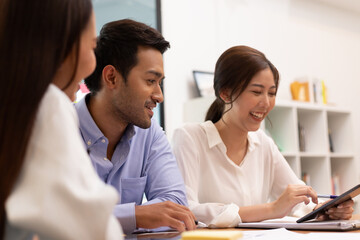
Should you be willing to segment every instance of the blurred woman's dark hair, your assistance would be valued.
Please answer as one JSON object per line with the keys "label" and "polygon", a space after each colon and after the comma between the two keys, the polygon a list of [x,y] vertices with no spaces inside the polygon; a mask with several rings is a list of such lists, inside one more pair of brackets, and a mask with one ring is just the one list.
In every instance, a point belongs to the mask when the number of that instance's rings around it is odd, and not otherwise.
{"label": "blurred woman's dark hair", "polygon": [[65,89],[73,82],[77,66],[80,43],[80,35],[87,25],[92,13],[92,4],[90,0],[1,0],[0,5],[0,133],[0,202],[1,206],[0,223],[0,239],[4,237],[4,226],[6,219],[5,202],[15,184],[23,166],[28,144],[40,102],[57,71],[66,58],[71,54],[75,54],[74,70]]}

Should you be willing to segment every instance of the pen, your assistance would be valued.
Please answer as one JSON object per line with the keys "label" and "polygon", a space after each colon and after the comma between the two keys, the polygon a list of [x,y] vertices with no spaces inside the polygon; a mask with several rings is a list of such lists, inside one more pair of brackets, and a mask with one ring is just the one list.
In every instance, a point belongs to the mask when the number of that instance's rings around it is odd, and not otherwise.
{"label": "pen", "polygon": [[318,198],[328,198],[333,199],[339,197],[336,195],[317,195]]}
{"label": "pen", "polygon": [[205,228],[208,226],[206,224],[197,220],[195,220],[195,224],[199,227],[201,228]]}

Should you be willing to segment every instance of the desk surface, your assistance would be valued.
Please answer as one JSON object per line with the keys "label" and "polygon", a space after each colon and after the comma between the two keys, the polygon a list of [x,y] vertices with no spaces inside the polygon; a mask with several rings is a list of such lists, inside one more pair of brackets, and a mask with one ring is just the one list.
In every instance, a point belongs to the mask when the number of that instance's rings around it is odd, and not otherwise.
{"label": "desk surface", "polygon": [[[164,233],[152,233],[133,235],[129,235],[125,237],[125,239],[129,240],[142,239],[144,240],[159,239],[177,240],[181,239],[181,234],[178,232],[168,232]],[[325,231],[314,231],[296,230],[290,230],[294,232],[300,233],[319,232],[327,232]],[[265,230],[263,229],[248,229],[242,228],[237,230],[245,231],[254,230]],[[354,215],[352,219],[360,219],[360,214],[358,215]],[[360,233],[360,228],[359,230],[349,231],[347,232],[356,233]],[[228,229],[224,229],[225,232],[227,230],[231,228],[229,228]],[[211,229],[208,230],[211,231]]]}

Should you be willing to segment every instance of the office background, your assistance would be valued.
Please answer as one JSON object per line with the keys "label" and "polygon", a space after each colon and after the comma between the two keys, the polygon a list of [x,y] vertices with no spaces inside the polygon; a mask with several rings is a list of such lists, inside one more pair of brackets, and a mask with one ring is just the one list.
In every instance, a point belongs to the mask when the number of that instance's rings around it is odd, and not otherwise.
{"label": "office background", "polygon": [[[121,18],[129,17],[156,27],[156,2],[161,3],[161,26],[164,37],[171,43],[171,47],[164,55],[165,78],[164,87],[165,102],[164,113],[166,134],[170,140],[175,128],[180,127],[184,121],[184,104],[192,98],[197,97],[195,85],[192,74],[193,70],[213,71],[217,59],[223,51],[234,45],[246,45],[256,48],[265,53],[278,69],[281,75],[280,86],[277,98],[283,100],[291,100],[290,83],[299,78],[308,80],[319,79],[324,80],[327,86],[329,103],[345,109],[351,109],[352,129],[352,134],[348,136],[354,143],[354,156],[359,170],[360,142],[360,101],[358,97],[360,88],[360,2],[356,0],[200,0],[158,0],[94,0],[94,4],[97,20],[98,31],[105,22]],[[355,182],[360,182],[360,170],[352,177],[356,178]]]}
{"label": "office background", "polygon": [[[171,43],[172,47],[165,55],[165,68],[166,80],[164,88],[166,98],[165,107],[166,131],[170,139],[174,129],[182,125],[183,119],[183,113],[182,109],[185,102],[196,94],[192,73],[193,69],[209,71],[213,71],[216,60],[224,50],[234,45],[248,45],[263,51],[279,70],[281,78],[277,99],[291,99],[289,83],[300,77],[317,78],[325,80],[328,90],[328,101],[344,108],[352,109],[353,133],[354,149],[357,161],[359,163],[360,143],[360,105],[359,93],[360,87],[360,5],[358,1],[306,0],[184,0],[180,1],[162,0],[162,26],[163,34]],[[353,176],[360,182],[359,174]]]}

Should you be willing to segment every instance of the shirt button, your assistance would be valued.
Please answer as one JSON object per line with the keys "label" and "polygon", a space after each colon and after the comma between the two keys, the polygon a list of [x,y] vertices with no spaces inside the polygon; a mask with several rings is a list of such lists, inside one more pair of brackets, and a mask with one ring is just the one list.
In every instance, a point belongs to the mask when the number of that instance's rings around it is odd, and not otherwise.
{"label": "shirt button", "polygon": [[102,139],[102,143],[105,143],[106,142],[105,139]]}
{"label": "shirt button", "polygon": [[104,159],[106,162],[108,160],[105,156]]}
{"label": "shirt button", "polygon": [[91,145],[91,140],[88,140],[87,143],[87,145]]}

